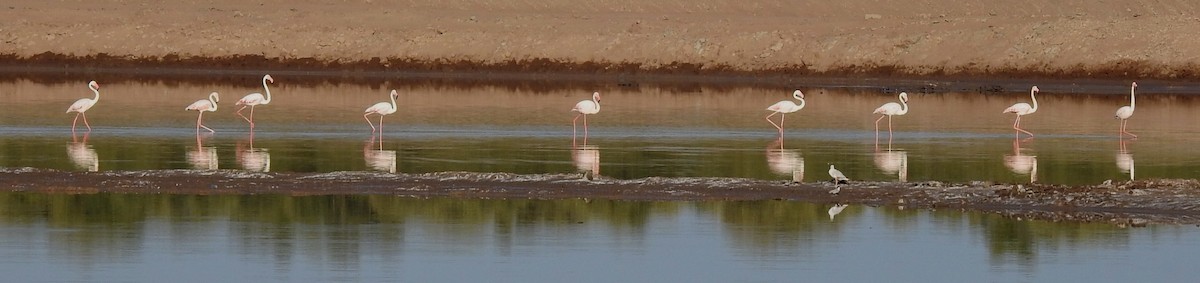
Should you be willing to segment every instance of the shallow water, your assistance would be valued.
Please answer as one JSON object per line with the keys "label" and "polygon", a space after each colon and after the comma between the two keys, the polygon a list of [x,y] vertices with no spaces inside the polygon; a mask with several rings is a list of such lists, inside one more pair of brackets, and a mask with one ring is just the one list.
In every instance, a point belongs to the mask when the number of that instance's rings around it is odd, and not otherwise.
{"label": "shallow water", "polygon": [[[556,173],[589,170],[615,179],[655,176],[720,176],[786,180],[794,169],[802,172],[806,181],[824,180],[830,163],[857,180],[1041,182],[1067,184],[1092,184],[1111,179],[1152,178],[1193,178],[1200,173],[1200,149],[1187,145],[1200,138],[1200,124],[1192,123],[1190,113],[1200,108],[1200,98],[1179,94],[1154,94],[1155,86],[1142,83],[1137,111],[1129,125],[1140,139],[1117,139],[1114,109],[1127,104],[1127,95],[1099,94],[1056,94],[1051,86],[1039,94],[1040,111],[1025,118],[1022,124],[1039,137],[1017,141],[1011,128],[1012,116],[999,113],[1010,104],[1029,101],[1028,93],[911,93],[910,114],[894,118],[894,137],[889,145],[886,128],[876,144],[873,109],[896,98],[880,88],[800,88],[806,92],[807,108],[787,117],[785,139],[777,140],[774,128],[764,120],[766,106],[790,96],[790,90],[746,87],[574,85],[539,87],[501,85],[308,83],[298,85],[279,75],[272,86],[273,102],[256,110],[257,126],[252,137],[245,122],[236,116],[234,102],[246,93],[263,91],[257,79],[219,83],[139,81],[101,82],[102,99],[87,115],[95,130],[72,135],[69,128],[73,114],[62,113],[73,100],[91,96],[84,82],[55,83],[16,79],[0,83],[0,166],[49,168],[67,170],[129,170],[195,168],[298,172],[373,170],[404,172],[465,171],[529,173]],[[589,139],[572,141],[570,107],[594,90],[602,92],[602,112],[589,118]],[[369,105],[386,100],[389,88],[400,90],[399,112],[385,118],[385,134],[374,139],[360,113]],[[182,108],[212,91],[223,93],[218,112],[205,114],[206,122],[217,134],[195,134],[195,114]]]}
{"label": "shallow water", "polygon": [[408,282],[483,281],[556,281],[589,282],[638,281],[789,281],[798,278],[815,281],[918,281],[951,282],[975,281],[985,277],[992,281],[1086,281],[1090,282],[1185,281],[1198,275],[1188,259],[1200,253],[1197,228],[1188,226],[1154,226],[1130,229],[1104,224],[1072,224],[1017,220],[989,214],[849,206],[830,218],[830,206],[778,201],[720,202],[633,202],[629,201],[416,199],[390,196],[197,196],[130,194],[52,195],[31,193],[0,193],[0,270],[12,281],[159,281],[166,279],[200,282],[261,281],[396,281]]}

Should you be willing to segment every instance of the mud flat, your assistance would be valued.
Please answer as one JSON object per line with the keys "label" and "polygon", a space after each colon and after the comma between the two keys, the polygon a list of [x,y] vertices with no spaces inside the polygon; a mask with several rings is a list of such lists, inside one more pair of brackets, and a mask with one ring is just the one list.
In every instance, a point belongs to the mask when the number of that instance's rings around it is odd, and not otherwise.
{"label": "mud flat", "polygon": [[12,0],[0,5],[0,18],[9,19],[0,29],[0,66],[56,66],[76,69],[124,67],[167,67],[234,69],[265,69],[489,71],[648,74],[818,75],[1051,77],[1129,79],[1200,79],[1200,40],[1193,32],[1200,29],[1200,2],[1135,0],[1102,2],[1079,0],[1047,2],[1031,0],[997,2],[945,0],[911,1],[731,1],[535,0],[341,1],[223,0],[190,2],[132,1],[64,1]]}
{"label": "mud flat", "polygon": [[76,172],[26,168],[2,168],[0,172],[0,191],[83,194],[94,193],[179,194],[211,195],[220,194],[342,195],[347,194],[372,194],[418,197],[561,199],[578,198],[640,201],[769,200],[835,203],[927,209],[961,209],[1004,214],[1016,218],[1061,221],[1109,222],[1118,225],[1139,226],[1153,223],[1172,224],[1200,224],[1200,180],[1157,180],[1114,182],[1089,186],[1069,186],[1030,184],[1015,185],[980,182],[961,184],[934,182],[900,183],[860,182],[844,185],[840,195],[829,195],[830,183],[805,183],[729,178],[648,178],[631,180],[599,179],[587,180],[584,175],[566,174],[521,175],[517,174],[452,172],[416,174],[400,174],[360,172],[306,173],[255,173],[225,170],[213,171],[179,170]]}

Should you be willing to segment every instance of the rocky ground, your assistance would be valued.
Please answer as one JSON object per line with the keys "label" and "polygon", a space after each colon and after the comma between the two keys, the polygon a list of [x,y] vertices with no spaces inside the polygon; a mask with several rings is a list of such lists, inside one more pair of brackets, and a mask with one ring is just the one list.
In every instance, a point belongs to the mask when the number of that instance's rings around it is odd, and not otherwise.
{"label": "rocky ground", "polygon": [[587,176],[554,174],[535,175],[453,172],[418,174],[399,174],[356,172],[312,173],[252,173],[232,170],[206,171],[183,170],[76,172],[23,168],[0,169],[0,190],[27,192],[66,193],[158,193],[181,194],[276,194],[299,195],[350,194],[381,194],[411,197],[512,198],[548,199],[584,198],[647,201],[742,200],[770,200],[854,204],[877,206],[889,205],[925,209],[957,209],[1000,213],[1019,218],[1068,221],[1109,222],[1118,225],[1140,226],[1151,223],[1200,224],[1200,180],[1159,180],[1112,182],[1089,186],[1072,186],[1029,184],[998,184],[979,182],[960,184],[933,182],[905,183],[859,182],[843,185],[839,195],[829,194],[834,185],[827,183],[799,183],[729,178],[650,178],[630,180],[600,179],[589,180]]}

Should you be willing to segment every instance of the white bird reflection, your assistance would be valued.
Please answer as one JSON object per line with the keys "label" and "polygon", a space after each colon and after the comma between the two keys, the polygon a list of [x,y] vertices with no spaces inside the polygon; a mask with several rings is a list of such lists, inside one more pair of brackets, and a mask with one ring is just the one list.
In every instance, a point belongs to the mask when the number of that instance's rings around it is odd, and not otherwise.
{"label": "white bird reflection", "polygon": [[1116,164],[1122,173],[1128,173],[1130,180],[1135,180],[1135,173],[1134,160],[1132,154],[1128,152],[1126,145],[1126,141],[1122,138],[1120,141],[1120,146],[1119,150],[1116,154]]}
{"label": "white bird reflection", "polygon": [[792,175],[792,182],[803,182],[804,170],[804,160],[799,151],[794,149],[783,149],[783,138],[781,137],[771,143],[766,150],[766,158],[769,169],[776,174],[787,175]]}
{"label": "white bird reflection", "polygon": [[73,133],[72,138],[72,143],[67,145],[67,154],[69,158],[76,167],[80,169],[84,169],[90,172],[97,172],[99,168],[98,159],[98,154],[87,142],[90,132],[84,132],[81,142]]}
{"label": "white bird reflection", "polygon": [[576,147],[572,149],[572,162],[577,169],[581,171],[588,172],[593,176],[599,176],[600,172],[600,152],[598,147],[594,145],[581,145],[583,146]]}
{"label": "white bird reflection", "polygon": [[1004,155],[1004,164],[1013,172],[1019,174],[1028,174],[1030,177],[1030,182],[1032,183],[1037,181],[1037,163],[1036,156],[1022,154],[1021,151],[1019,140],[1014,139],[1012,144],[1013,150],[1013,155]]}
{"label": "white bird reflection", "polygon": [[186,159],[193,169],[204,170],[214,170],[218,169],[218,161],[217,152],[215,147],[204,147],[202,141],[201,134],[197,132],[196,139],[196,146],[195,150],[189,150],[186,154]]}
{"label": "white bird reflection", "polygon": [[828,210],[828,214],[831,222],[832,221],[833,221],[836,215],[840,214],[848,205],[846,204],[836,204]]}
{"label": "white bird reflection", "polygon": [[266,148],[253,148],[254,132],[250,131],[249,147],[245,147],[243,143],[239,142],[237,146],[237,151],[236,158],[238,162],[242,167],[245,170],[256,172],[270,172],[270,156]]}
{"label": "white bird reflection", "polygon": [[879,169],[890,175],[897,175],[900,182],[907,182],[908,170],[908,163],[906,151],[900,150],[888,150],[890,151],[876,152],[874,155],[874,163]]}
{"label": "white bird reflection", "polygon": [[363,149],[364,159],[367,166],[373,170],[389,172],[390,173],[396,173],[397,169],[397,152],[394,150],[384,150],[383,147],[382,136],[379,137],[379,144],[378,148],[374,147],[376,137],[373,135],[365,144]]}

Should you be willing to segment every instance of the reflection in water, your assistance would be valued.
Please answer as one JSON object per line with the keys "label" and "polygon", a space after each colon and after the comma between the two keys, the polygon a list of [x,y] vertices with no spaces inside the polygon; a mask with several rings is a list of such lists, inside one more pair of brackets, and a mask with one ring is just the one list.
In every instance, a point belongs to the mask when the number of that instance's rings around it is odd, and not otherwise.
{"label": "reflection in water", "polygon": [[1117,167],[1122,171],[1120,172],[1129,174],[1130,180],[1135,180],[1135,172],[1133,155],[1127,151],[1126,142],[1123,138],[1119,140],[1120,146],[1115,158]]}
{"label": "reflection in water", "polygon": [[204,170],[214,170],[218,169],[218,155],[215,147],[207,147],[203,146],[201,134],[197,131],[196,140],[196,145],[195,150],[187,150],[186,159],[193,169]]}
{"label": "reflection in water", "polygon": [[848,205],[846,204],[836,204],[828,210],[828,213],[830,221],[834,220],[836,215],[840,214]]}
{"label": "reflection in water", "polygon": [[82,136],[81,140],[77,138],[73,133],[72,138],[72,142],[67,147],[67,155],[72,162],[77,168],[86,170],[92,172],[98,171],[98,156],[96,151],[90,146],[87,143],[90,132],[85,132]]}
{"label": "reflection in water", "polygon": [[908,170],[908,159],[907,152],[903,150],[888,150],[890,151],[876,152],[874,155],[874,163],[879,169],[890,175],[897,175],[900,182],[907,182]]}
{"label": "reflection in water", "polygon": [[594,145],[584,145],[573,148],[572,153],[572,161],[574,165],[578,170],[590,173],[591,178],[593,178],[600,175],[600,155],[599,148]]}
{"label": "reflection in water", "polygon": [[397,169],[397,152],[394,150],[384,150],[383,145],[382,136],[379,136],[378,141],[379,146],[377,148],[373,146],[376,141],[376,136],[373,135],[365,144],[363,150],[364,159],[367,166],[373,170],[389,172],[390,173],[396,173]]}
{"label": "reflection in water", "polygon": [[803,182],[804,168],[804,160],[797,149],[783,149],[783,138],[782,136],[770,144],[767,148],[766,153],[766,158],[768,166],[772,172],[782,175],[792,175],[792,182]]}
{"label": "reflection in water", "polygon": [[238,142],[236,159],[241,164],[243,169],[246,170],[256,172],[270,172],[270,155],[265,148],[253,148],[254,137],[254,133],[251,129],[249,136],[248,147],[244,147],[246,143]]}
{"label": "reflection in water", "polygon": [[1004,155],[1004,163],[1012,172],[1023,175],[1027,173],[1030,177],[1030,182],[1032,183],[1037,181],[1037,161],[1036,156],[1022,154],[1022,148],[1020,148],[1020,140],[1014,139],[1012,143],[1013,155]]}

